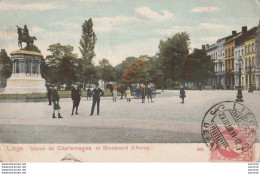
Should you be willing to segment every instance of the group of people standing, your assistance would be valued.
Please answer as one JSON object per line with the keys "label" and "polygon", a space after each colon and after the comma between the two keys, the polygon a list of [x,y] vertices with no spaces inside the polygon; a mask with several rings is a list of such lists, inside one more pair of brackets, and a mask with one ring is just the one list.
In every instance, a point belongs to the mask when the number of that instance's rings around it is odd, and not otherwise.
{"label": "group of people standing", "polygon": [[[60,97],[57,91],[57,86],[54,86],[53,90],[51,87],[50,87],[47,94],[48,96],[49,101],[49,105],[52,105],[53,102],[53,113],[52,118],[57,118],[55,114],[56,110],[58,113],[58,118],[63,118],[60,114],[60,110],[61,108],[59,104],[59,101]],[[100,97],[104,95],[104,93],[99,87],[99,83],[95,84],[95,89],[91,91],[90,88],[87,91],[87,99],[91,99],[90,98],[91,95],[93,98],[92,103],[91,112],[90,116],[92,116],[94,112],[95,107],[97,104],[97,115],[99,115]],[[71,92],[71,98],[73,103],[71,116],[75,115],[74,114],[74,110],[75,110],[75,114],[78,115],[78,109],[80,102],[82,94],[80,89],[77,84],[75,84],[72,89]]]}
{"label": "group of people standing", "polygon": [[[138,99],[141,94],[142,102],[143,103],[145,103],[145,98],[147,94],[148,102],[149,104],[149,100],[150,98],[151,102],[153,102],[152,97],[152,93],[151,84],[149,84],[146,88],[145,85],[142,84],[139,86],[140,85],[136,86],[135,92],[136,90],[136,97],[137,95]],[[131,89],[130,87],[126,87],[125,96],[125,97],[127,100],[127,102],[131,102],[131,98],[132,94]],[[117,91],[118,93],[116,86],[115,86],[112,92],[112,96],[113,102],[116,102],[117,96]]]}

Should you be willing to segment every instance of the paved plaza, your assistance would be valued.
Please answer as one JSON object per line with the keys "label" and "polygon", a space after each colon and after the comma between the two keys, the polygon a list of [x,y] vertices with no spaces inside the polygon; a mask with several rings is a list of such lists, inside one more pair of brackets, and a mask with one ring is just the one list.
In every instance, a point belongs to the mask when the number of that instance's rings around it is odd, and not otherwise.
{"label": "paved plaza", "polygon": [[[100,115],[96,115],[96,109],[93,116],[89,116],[92,102],[82,98],[79,108],[79,115],[71,116],[72,103],[71,99],[61,99],[60,103],[62,119],[52,119],[52,107],[48,105],[47,101],[33,102],[29,102],[1,100],[0,107],[1,112],[0,117],[0,139],[1,143],[202,143],[203,141],[200,133],[202,120],[205,114],[210,107],[217,103],[225,101],[235,101],[237,91],[230,91],[208,90],[200,91],[186,90],[186,95],[185,104],[180,104],[179,91],[165,91],[157,95],[153,103],[141,103],[141,99],[133,99],[130,103],[125,100],[120,100],[118,96],[117,102],[113,102],[111,97],[105,97],[101,98],[101,103]],[[260,123],[260,109],[259,105],[260,97],[260,92],[249,93],[243,90],[244,101],[243,104],[251,110],[254,114],[258,123]],[[257,142],[260,142],[260,131],[258,126],[257,131]]]}

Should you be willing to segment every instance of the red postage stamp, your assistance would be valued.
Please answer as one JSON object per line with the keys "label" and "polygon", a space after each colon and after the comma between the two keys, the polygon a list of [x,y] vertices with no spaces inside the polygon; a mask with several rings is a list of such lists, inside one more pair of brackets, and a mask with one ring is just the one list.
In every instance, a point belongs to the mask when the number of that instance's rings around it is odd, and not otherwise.
{"label": "red postage stamp", "polygon": [[203,120],[201,130],[203,139],[206,144],[210,149],[210,161],[234,161],[249,162],[254,160],[254,150],[255,132],[257,125],[256,120],[252,112],[248,108],[243,105],[239,103],[233,102],[222,102],[212,107],[206,114]]}

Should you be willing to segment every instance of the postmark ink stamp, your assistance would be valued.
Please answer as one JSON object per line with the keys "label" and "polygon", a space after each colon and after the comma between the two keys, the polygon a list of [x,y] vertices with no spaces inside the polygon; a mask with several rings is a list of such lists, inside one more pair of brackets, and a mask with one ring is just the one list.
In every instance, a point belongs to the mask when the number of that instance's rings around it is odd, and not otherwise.
{"label": "postmark ink stamp", "polygon": [[205,143],[210,149],[210,161],[254,161],[254,144],[256,132],[257,123],[254,114],[245,106],[243,104],[231,101],[226,101],[217,104],[211,107],[206,113],[203,119],[201,126],[201,132],[203,139]]}

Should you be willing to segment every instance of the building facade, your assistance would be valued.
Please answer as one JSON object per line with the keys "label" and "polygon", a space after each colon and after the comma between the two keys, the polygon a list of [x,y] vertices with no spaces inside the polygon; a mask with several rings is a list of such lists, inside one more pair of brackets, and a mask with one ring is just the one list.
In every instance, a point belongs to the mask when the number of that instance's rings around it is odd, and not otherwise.
{"label": "building facade", "polygon": [[226,88],[225,83],[225,49],[224,51],[225,38],[221,38],[223,39],[219,39],[216,43],[217,43],[217,67],[215,73],[216,71],[216,89],[224,89]]}
{"label": "building facade", "polygon": [[254,89],[260,90],[260,20],[259,25],[248,30],[247,31],[247,26],[243,26],[241,32],[232,31],[232,35],[219,39],[213,44],[209,46],[207,43],[206,50],[208,55],[210,55],[215,64],[215,75],[208,79],[205,84],[209,87],[211,85],[213,89],[236,89],[239,85],[239,68],[241,65],[241,84],[244,89],[249,89],[249,77]]}
{"label": "building facade", "polygon": [[[217,72],[218,67],[217,64],[218,66],[218,58],[217,60],[218,53],[217,44],[215,43],[211,45],[206,45],[206,49],[207,55],[209,55],[213,61],[214,63],[214,71]],[[204,84],[204,88],[207,89],[215,89],[217,84],[217,74],[216,72],[216,75],[215,75],[208,79],[203,82]]]}
{"label": "building facade", "polygon": [[[234,52],[235,42],[233,36],[232,38],[226,41],[225,44],[225,79],[226,89],[234,89],[235,84],[234,75]],[[234,32],[232,34],[235,38],[236,33]]]}
{"label": "building facade", "polygon": [[244,83],[244,77],[245,79],[244,74],[244,43],[243,43],[239,45],[237,45],[235,46],[234,51],[235,52],[234,55],[234,73],[235,83],[235,87],[236,89],[239,85],[239,66],[241,66],[241,85],[244,89],[245,84]]}
{"label": "building facade", "polygon": [[257,30],[255,36],[256,34],[255,39],[255,47],[256,61],[255,59],[256,64],[255,68],[256,84],[256,89],[259,90],[260,90],[260,20],[259,22],[258,28]]}
{"label": "building facade", "polygon": [[256,60],[255,43],[255,36],[253,36],[248,39],[250,40],[245,41],[245,48],[244,46],[245,52],[245,56],[244,60],[245,62],[244,66],[245,76],[245,89],[249,89],[250,81],[251,78],[251,83],[253,87],[253,89],[256,89],[256,77],[255,70]]}

